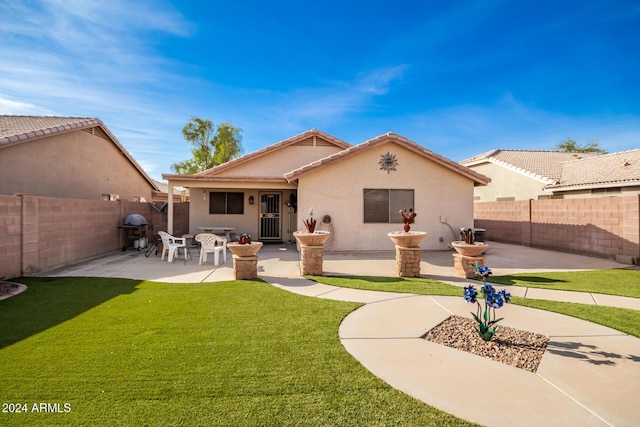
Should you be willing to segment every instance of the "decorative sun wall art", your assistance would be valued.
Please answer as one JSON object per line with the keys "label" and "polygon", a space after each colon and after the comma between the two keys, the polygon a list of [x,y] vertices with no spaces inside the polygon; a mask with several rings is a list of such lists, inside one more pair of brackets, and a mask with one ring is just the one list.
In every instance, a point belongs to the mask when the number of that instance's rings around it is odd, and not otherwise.
{"label": "decorative sun wall art", "polygon": [[380,170],[388,171],[386,172],[389,173],[392,171],[397,171],[396,167],[398,166],[398,162],[395,154],[392,154],[388,152],[386,154],[382,155],[380,161],[379,160]]}

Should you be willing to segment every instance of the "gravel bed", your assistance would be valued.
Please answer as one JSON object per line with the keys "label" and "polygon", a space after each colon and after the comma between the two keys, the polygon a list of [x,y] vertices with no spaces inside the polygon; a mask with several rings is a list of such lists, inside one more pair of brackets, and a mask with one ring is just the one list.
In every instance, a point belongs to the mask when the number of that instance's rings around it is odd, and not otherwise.
{"label": "gravel bed", "polygon": [[19,286],[15,283],[3,281],[0,281],[0,295],[1,295],[17,290]]}
{"label": "gravel bed", "polygon": [[547,347],[549,337],[542,335],[503,326],[499,326],[492,340],[488,342],[482,340],[477,331],[477,323],[474,319],[457,316],[450,316],[421,337],[435,343],[444,345],[452,348],[488,358],[499,362],[535,373]]}

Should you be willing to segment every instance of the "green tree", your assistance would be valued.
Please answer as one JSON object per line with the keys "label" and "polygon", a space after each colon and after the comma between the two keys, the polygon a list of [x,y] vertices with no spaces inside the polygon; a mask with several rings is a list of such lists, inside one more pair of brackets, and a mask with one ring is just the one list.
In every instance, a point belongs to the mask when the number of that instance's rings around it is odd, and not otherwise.
{"label": "green tree", "polygon": [[186,141],[193,145],[192,152],[192,158],[171,165],[172,170],[180,174],[194,174],[206,170],[215,166],[226,162],[242,154],[241,137],[241,133],[242,129],[234,126],[230,123],[226,122],[219,124],[215,130],[213,124],[210,120],[196,117],[192,117],[182,130],[183,135]]}
{"label": "green tree", "polygon": [[567,138],[567,139],[557,144],[555,148],[560,151],[568,152],[591,153],[599,153],[606,154],[608,150],[601,148],[596,140],[592,139],[586,144],[582,146],[578,144],[575,140],[571,138]]}

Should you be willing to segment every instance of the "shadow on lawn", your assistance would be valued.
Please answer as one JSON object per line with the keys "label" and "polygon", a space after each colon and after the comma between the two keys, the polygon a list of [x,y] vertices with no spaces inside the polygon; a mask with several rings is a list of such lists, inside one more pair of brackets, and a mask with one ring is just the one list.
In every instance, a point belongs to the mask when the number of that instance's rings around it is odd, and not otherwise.
{"label": "shadow on lawn", "polygon": [[65,277],[54,278],[38,277],[24,277],[12,281],[27,285],[28,289],[22,293],[0,302],[0,328],[3,332],[0,338],[0,349],[25,339],[71,319],[111,299],[120,295],[133,293],[142,281],[134,280],[109,278]]}
{"label": "shadow on lawn", "polygon": [[493,283],[505,285],[512,285],[525,286],[528,284],[535,284],[540,285],[549,284],[549,285],[561,283],[566,283],[566,280],[545,278],[545,277],[534,276],[512,275],[507,275],[503,276],[490,277],[489,281]]}

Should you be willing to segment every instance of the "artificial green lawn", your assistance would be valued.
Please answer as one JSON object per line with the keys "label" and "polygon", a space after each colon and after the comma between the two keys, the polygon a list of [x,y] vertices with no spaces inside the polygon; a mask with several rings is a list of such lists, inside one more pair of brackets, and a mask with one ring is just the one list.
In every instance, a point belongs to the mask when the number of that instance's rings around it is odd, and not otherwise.
{"label": "artificial green lawn", "polygon": [[[551,311],[579,318],[610,327],[640,338],[640,311],[622,308],[538,300],[525,298],[512,297],[511,301],[515,304]],[[305,276],[308,278],[325,284],[356,289],[411,293],[425,295],[437,295],[458,296],[462,298],[463,292],[462,288],[425,278],[374,277],[352,276]],[[623,278],[630,288],[637,288],[640,284],[632,279],[640,280],[640,272],[627,270],[615,270],[613,275],[606,274],[609,270],[583,272],[540,273],[540,277],[546,277],[549,282],[563,283],[570,290],[586,289],[591,281],[590,275],[585,273],[592,273],[602,280],[606,278]],[[490,283],[500,283],[500,279],[507,277],[506,283],[512,284],[515,276],[490,277]],[[619,289],[619,286],[611,286],[610,289]],[[529,273],[528,277],[531,281],[533,277]],[[603,282],[602,286],[607,286],[607,282]]]}
{"label": "artificial green lawn", "polygon": [[[304,297],[280,290],[260,281],[241,281],[199,284],[172,284],[101,278],[27,278],[20,280],[29,286],[27,292],[0,302],[0,402],[27,404],[29,413],[0,413],[0,426],[45,425],[201,426],[224,425],[368,425],[470,425],[464,421],[437,410],[394,389],[368,372],[341,346],[337,333],[340,321],[359,304]],[[30,412],[38,403],[59,404],[62,411],[67,402],[71,410],[67,413]]]}
{"label": "artificial green lawn", "polygon": [[539,273],[525,273],[503,276],[491,276],[490,283],[549,289],[596,293],[640,298],[640,271],[625,269],[609,269],[605,270]]}

